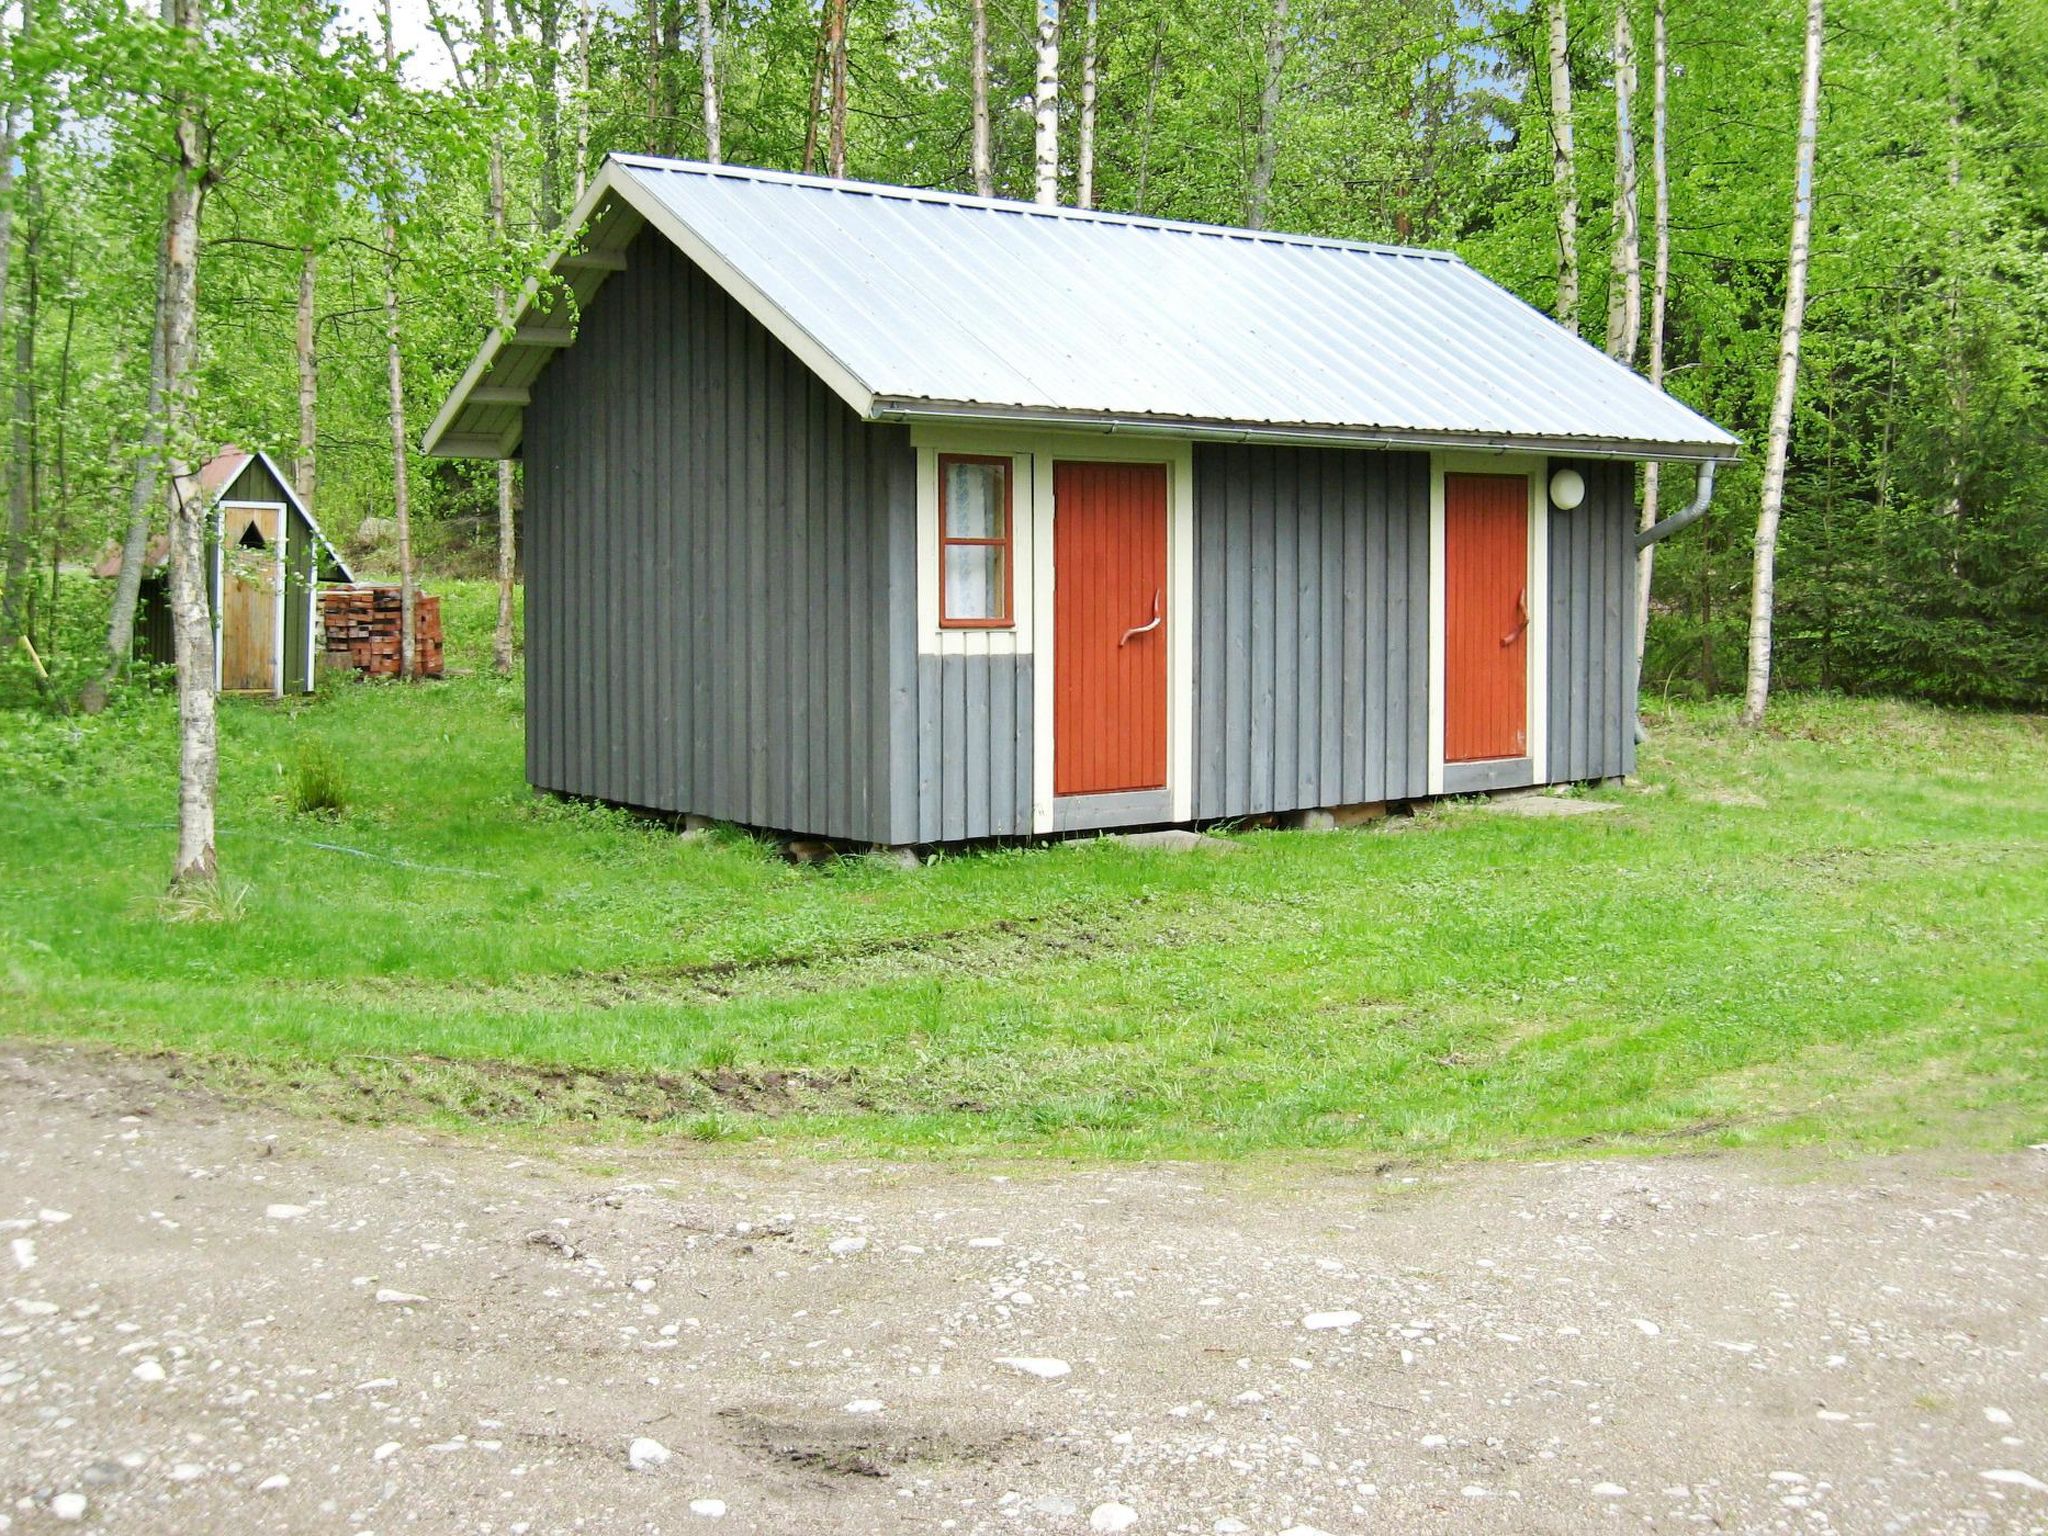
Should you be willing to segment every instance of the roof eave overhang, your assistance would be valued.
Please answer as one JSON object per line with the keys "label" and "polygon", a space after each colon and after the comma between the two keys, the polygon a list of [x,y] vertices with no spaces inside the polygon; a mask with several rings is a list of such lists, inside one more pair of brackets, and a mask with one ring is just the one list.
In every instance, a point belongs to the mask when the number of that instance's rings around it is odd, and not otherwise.
{"label": "roof eave overhang", "polygon": [[[623,205],[642,222],[655,228],[864,418],[872,416],[873,392],[837,357],[777,305],[616,159],[607,161],[563,226],[570,232],[549,257],[548,278],[581,264],[597,272],[599,280],[624,266],[622,250],[593,254],[579,250],[594,217],[609,204]],[[429,456],[499,459],[515,456],[523,439],[524,401],[514,406],[517,425],[510,431],[494,435],[456,430],[460,421],[503,353],[530,346],[556,351],[568,343],[552,310],[527,329],[545,282],[536,277],[525,284],[508,322],[493,329],[424,435],[421,448]]]}
{"label": "roof eave overhang", "polygon": [[1250,442],[1306,446],[1544,454],[1579,458],[1674,462],[1731,462],[1739,456],[1738,443],[1589,438],[1575,436],[1302,424],[1269,424],[1096,412],[1063,411],[898,397],[876,397],[869,419],[885,422],[1060,430],[1218,442]]}

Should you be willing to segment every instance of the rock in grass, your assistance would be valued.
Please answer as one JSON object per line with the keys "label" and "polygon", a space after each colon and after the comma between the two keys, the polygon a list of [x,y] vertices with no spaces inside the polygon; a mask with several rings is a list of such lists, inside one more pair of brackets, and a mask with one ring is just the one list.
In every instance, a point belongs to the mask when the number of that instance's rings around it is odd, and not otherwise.
{"label": "rock in grass", "polygon": [[1130,1506],[1115,1502],[1109,1502],[1096,1507],[1090,1514],[1089,1525],[1091,1531],[1101,1533],[1118,1533],[1131,1530],[1138,1522],[1137,1512]]}
{"label": "rock in grass", "polygon": [[869,1245],[869,1239],[863,1236],[853,1235],[833,1239],[828,1246],[831,1253],[838,1256],[850,1256],[864,1251]]}
{"label": "rock in grass", "polygon": [[667,1464],[673,1458],[670,1450],[659,1442],[647,1437],[634,1438],[628,1447],[627,1458],[629,1468],[634,1471],[643,1472],[653,1471]]}
{"label": "rock in grass", "polygon": [[1048,1357],[999,1357],[997,1363],[1039,1378],[1048,1380],[1057,1379],[1070,1374],[1071,1366],[1065,1361]]}

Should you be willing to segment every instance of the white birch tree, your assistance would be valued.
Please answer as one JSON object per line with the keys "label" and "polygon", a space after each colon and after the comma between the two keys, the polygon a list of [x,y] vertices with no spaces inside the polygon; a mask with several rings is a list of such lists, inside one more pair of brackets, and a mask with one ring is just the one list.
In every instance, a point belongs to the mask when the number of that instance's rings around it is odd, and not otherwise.
{"label": "white birch tree", "polygon": [[[1666,316],[1670,271],[1670,214],[1668,153],[1668,81],[1669,69],[1666,0],[1653,0],[1652,118],[1653,260],[1648,341],[1648,378],[1660,390],[1664,381]],[[1655,563],[1655,544],[1640,551],[1636,596],[1635,657],[1638,676],[1643,659]],[[1654,460],[1645,463],[1640,528],[1649,529],[1659,519],[1662,466]]]}
{"label": "white birch tree", "polygon": [[1092,208],[1094,204],[1095,139],[1097,95],[1096,0],[1086,0],[1083,34],[1080,113],[1077,158],[1076,203],[1081,208]]}
{"label": "white birch tree", "polygon": [[993,183],[990,128],[987,0],[970,0],[971,53],[972,173],[977,196],[988,197],[993,195]]}
{"label": "white birch tree", "polygon": [[1058,204],[1059,176],[1058,132],[1058,93],[1060,0],[1037,0],[1036,69],[1034,96],[1035,120],[1035,202],[1049,207]]}
{"label": "white birch tree", "polygon": [[[393,458],[393,518],[395,526],[401,597],[400,678],[409,681],[417,676],[416,590],[411,543],[409,472],[399,294],[400,244],[399,202],[403,195],[401,158],[395,143],[388,149],[384,201],[385,280],[384,299],[387,363],[388,414]],[[399,89],[399,63],[395,37],[394,0],[383,0],[381,11],[384,61],[393,91]]]}
{"label": "white birch tree", "polygon": [[1264,229],[1268,213],[1271,187],[1277,163],[1277,123],[1288,45],[1289,0],[1271,0],[1271,9],[1266,21],[1265,62],[1250,181],[1245,212],[1245,224],[1252,229]]}
{"label": "white birch tree", "polygon": [[[205,498],[197,475],[194,416],[198,259],[204,203],[213,178],[209,135],[188,79],[178,94],[174,135],[175,158],[166,200],[164,248],[165,275],[164,328],[166,434],[169,484],[169,602],[173,629],[179,716],[179,794],[177,847],[171,882],[174,892],[212,885],[219,878],[214,829],[218,771],[214,636],[206,589]],[[174,35],[187,50],[187,63],[202,52],[205,22],[202,0],[171,0]]]}
{"label": "white birch tree", "polygon": [[711,0],[697,0],[698,46],[701,79],[703,124],[706,140],[706,159],[714,165],[722,162],[721,126],[715,54],[716,40]]}
{"label": "white birch tree", "polygon": [[1823,42],[1824,0],[1808,0],[1802,65],[1792,222],[1776,381],[1770,418],[1754,553],[1747,671],[1742,721],[1751,728],[1761,725],[1769,698],[1775,589],[1775,562],[1798,373],[1809,265]]}
{"label": "white birch tree", "polygon": [[1612,64],[1616,115],[1615,187],[1606,340],[1606,353],[1626,366],[1633,366],[1641,332],[1641,272],[1637,159],[1634,122],[1634,102],[1637,72],[1628,0],[1615,0]]}
{"label": "white birch tree", "polygon": [[1569,53],[1569,29],[1566,0],[1548,0],[1548,68],[1550,92],[1550,123],[1557,240],[1557,269],[1556,316],[1560,323],[1575,332],[1578,324],[1579,278],[1577,247],[1578,211]]}

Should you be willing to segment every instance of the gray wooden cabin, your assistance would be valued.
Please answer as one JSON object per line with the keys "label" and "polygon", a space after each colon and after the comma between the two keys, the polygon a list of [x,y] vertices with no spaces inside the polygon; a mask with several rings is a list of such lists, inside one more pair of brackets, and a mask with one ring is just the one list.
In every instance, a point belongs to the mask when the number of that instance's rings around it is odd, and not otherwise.
{"label": "gray wooden cabin", "polygon": [[824,837],[897,846],[1279,813],[1623,774],[1633,766],[1634,463],[1651,458],[1711,466],[1735,453],[1732,438],[1446,254],[1196,226],[682,162],[612,156],[576,214],[579,241],[483,347],[427,434],[429,453],[524,459],[528,778],[544,790]]}
{"label": "gray wooden cabin", "polygon": [[[273,695],[313,692],[321,648],[318,588],[323,583],[347,583],[354,578],[282,471],[269,454],[226,447],[199,469],[198,480],[207,503],[207,597],[214,625],[216,687],[225,692]],[[161,534],[149,544],[137,600],[136,654],[168,666],[175,659],[166,573],[169,539]],[[94,568],[94,575],[113,579],[119,572],[120,550],[111,547]]]}

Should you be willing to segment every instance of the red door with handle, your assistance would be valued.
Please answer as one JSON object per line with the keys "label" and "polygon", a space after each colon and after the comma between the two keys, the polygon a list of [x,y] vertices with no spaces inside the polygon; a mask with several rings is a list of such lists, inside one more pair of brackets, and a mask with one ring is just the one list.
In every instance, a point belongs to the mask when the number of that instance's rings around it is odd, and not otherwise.
{"label": "red door with handle", "polygon": [[1448,763],[1524,757],[1527,751],[1529,524],[1529,481],[1518,475],[1446,474],[1444,485],[1445,528],[1445,679],[1444,758]]}
{"label": "red door with handle", "polygon": [[1167,769],[1167,473],[1164,465],[1057,461],[1054,466],[1055,520],[1054,549],[1054,777],[1057,796],[1163,788]]}

